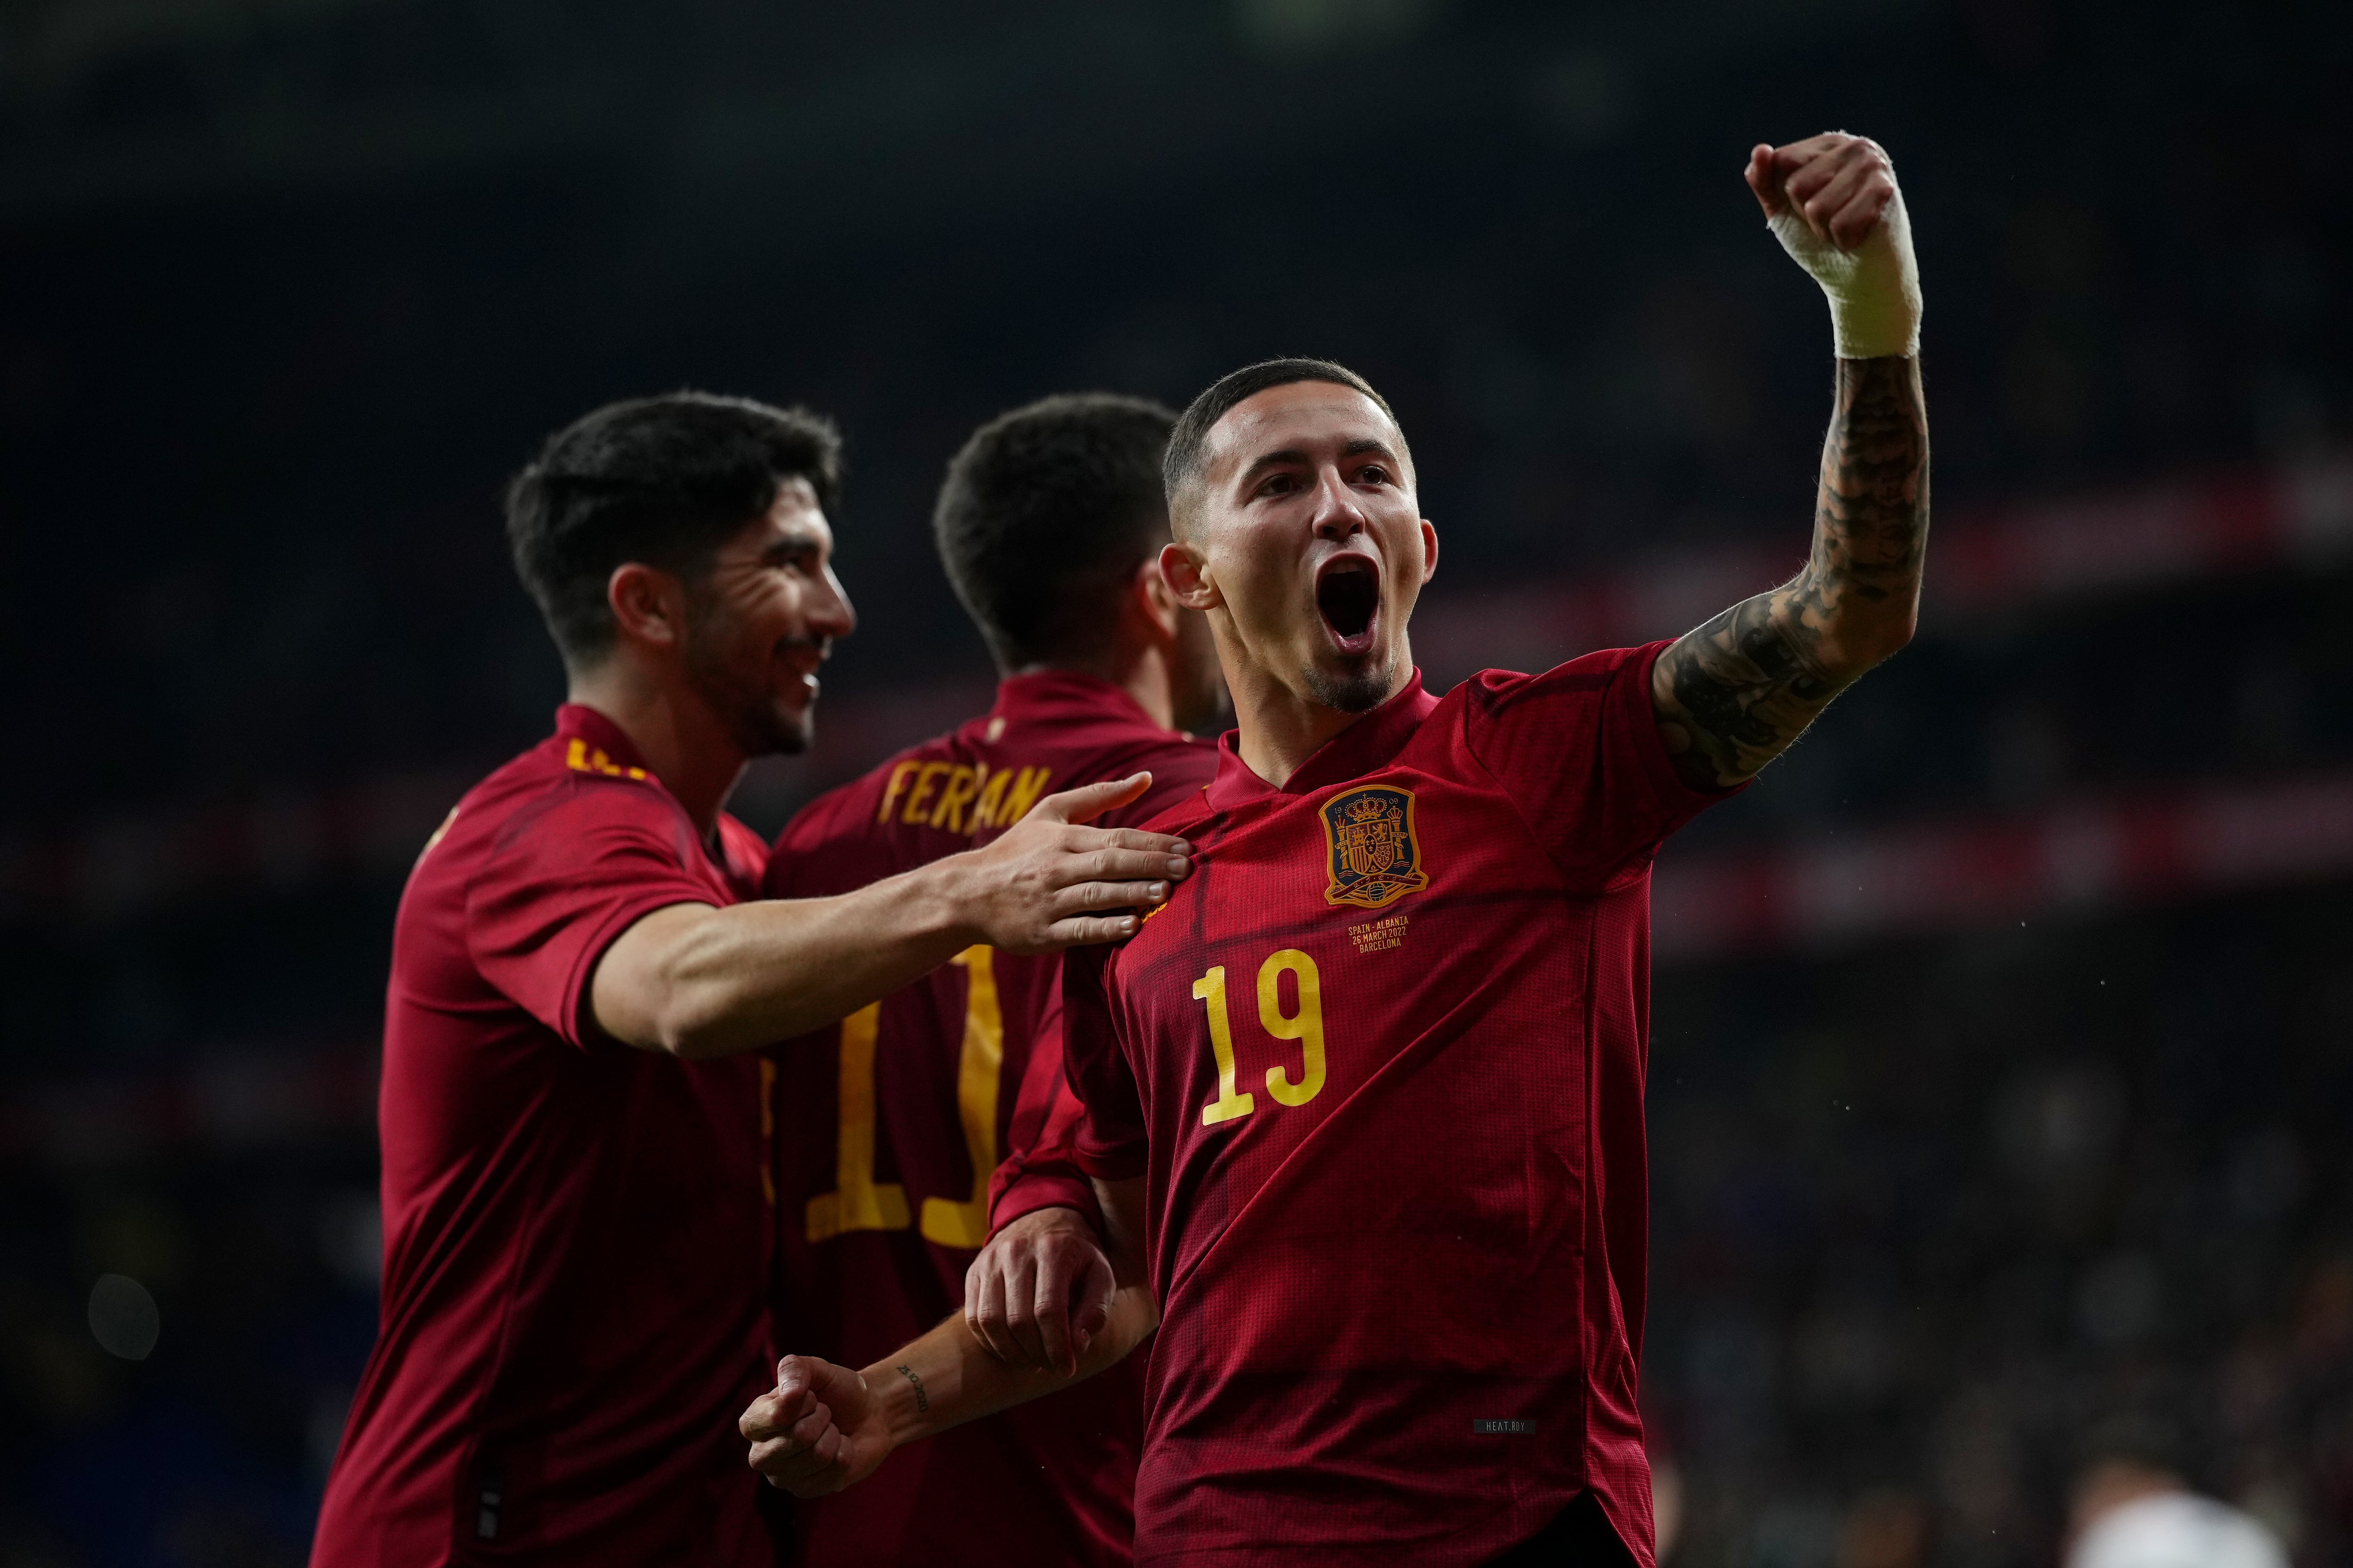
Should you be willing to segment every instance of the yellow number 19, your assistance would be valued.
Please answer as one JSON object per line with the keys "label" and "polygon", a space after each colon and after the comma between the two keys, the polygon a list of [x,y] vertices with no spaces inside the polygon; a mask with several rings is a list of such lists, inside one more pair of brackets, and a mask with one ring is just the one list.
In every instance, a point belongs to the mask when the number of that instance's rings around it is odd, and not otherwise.
{"label": "yellow number 19", "polygon": [[[1261,1025],[1273,1038],[1301,1041],[1303,1054],[1302,1075],[1295,1083],[1281,1065],[1268,1068],[1263,1079],[1268,1090],[1280,1104],[1293,1108],[1305,1104],[1319,1093],[1326,1079],[1326,1053],[1321,1005],[1319,971],[1311,956],[1293,948],[1273,953],[1262,964],[1256,981]],[[1205,1004],[1211,1047],[1219,1074],[1219,1097],[1202,1108],[1202,1124],[1208,1127],[1252,1114],[1255,1097],[1238,1089],[1238,1067],[1228,1013],[1225,968],[1218,965],[1192,984],[1192,997]],[[1299,1011],[1288,1016],[1281,1009],[1280,979],[1286,971],[1297,976]]]}
{"label": "yellow number 19", "polygon": [[[1326,1069],[1319,973],[1312,957],[1298,950],[1282,950],[1269,957],[1257,975],[1260,1020],[1269,1035],[1276,1038],[1301,1041],[1303,1059],[1302,1079],[1295,1086],[1280,1065],[1268,1068],[1264,1079],[1269,1091],[1278,1102],[1289,1107],[1302,1106],[1314,1099],[1324,1084]],[[1285,971],[1296,974],[1300,1012],[1293,1017],[1284,1017],[1280,1009],[1279,981]]]}

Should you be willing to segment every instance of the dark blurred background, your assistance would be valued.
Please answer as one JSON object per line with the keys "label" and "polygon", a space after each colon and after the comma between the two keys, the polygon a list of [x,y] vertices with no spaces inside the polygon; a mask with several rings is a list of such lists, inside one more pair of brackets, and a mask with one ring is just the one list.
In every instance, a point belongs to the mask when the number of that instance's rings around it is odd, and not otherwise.
{"label": "dark blurred background", "polygon": [[1433,681],[1677,631],[1799,562],[1831,380],[1824,306],[1768,237],[1739,176],[1748,146],[1838,126],[1874,135],[1896,158],[1923,257],[1938,516],[1921,639],[1662,861],[1652,1096],[1656,1265],[1645,1374],[1660,1458],[1683,1481],[1682,1566],[1866,1568],[2055,1563],[2070,1479],[2107,1431],[2162,1431],[2191,1480],[2269,1521],[2306,1565],[2353,1560],[2353,413],[2348,8],[1993,0],[1719,0],[1607,8],[1503,0],[1058,0],[785,8],[723,0],[5,0],[0,18],[0,568],[17,762],[0,773],[0,1566],[296,1563],[375,1318],[374,1058],[392,907],[422,839],[470,781],[545,732],[560,669],[502,555],[499,487],[543,434],[606,399],[691,384],[828,410],[851,444],[839,564],[864,621],[830,668],[817,752],[755,771],[737,809],[770,831],[808,794],[982,704],[990,677],[929,552],[928,500],[946,457],[978,420],[1047,391],[1108,386],[1180,402],[1231,365],[1282,351],[1338,356],[1384,387],[1413,438],[1447,555],[1416,633]]}

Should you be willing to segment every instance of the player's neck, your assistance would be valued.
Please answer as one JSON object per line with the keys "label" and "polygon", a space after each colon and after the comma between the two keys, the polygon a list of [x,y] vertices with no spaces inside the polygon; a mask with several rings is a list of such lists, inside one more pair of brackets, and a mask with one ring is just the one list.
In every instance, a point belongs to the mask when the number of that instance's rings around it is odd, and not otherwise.
{"label": "player's neck", "polygon": [[1175,731],[1175,707],[1168,661],[1160,649],[1152,647],[1130,647],[1098,659],[1069,659],[1034,662],[1005,672],[1009,677],[1052,673],[1076,674],[1100,679],[1116,688],[1134,700],[1155,725],[1163,730]]}
{"label": "player's neck", "polygon": [[706,845],[714,842],[717,820],[748,761],[709,707],[690,693],[629,666],[628,659],[616,657],[596,670],[571,677],[568,700],[594,709],[621,730],[648,768],[683,806]]}
{"label": "player's neck", "polygon": [[[1324,745],[1377,709],[1380,703],[1361,711],[1347,711],[1330,706],[1275,678],[1266,669],[1252,669],[1237,681],[1229,668],[1229,684],[1234,699],[1240,758],[1263,781],[1280,789]],[[1395,697],[1412,679],[1412,664],[1409,658],[1399,662],[1398,673],[1382,701]]]}

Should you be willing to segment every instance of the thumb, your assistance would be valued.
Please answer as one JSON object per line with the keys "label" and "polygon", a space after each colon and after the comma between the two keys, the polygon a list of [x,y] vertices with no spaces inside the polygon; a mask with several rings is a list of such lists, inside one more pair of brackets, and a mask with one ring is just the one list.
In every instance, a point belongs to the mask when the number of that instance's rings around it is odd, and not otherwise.
{"label": "thumb", "polygon": [[1085,824],[1104,813],[1134,802],[1150,787],[1153,775],[1148,772],[1140,772],[1120,780],[1106,781],[1069,790],[1046,798],[1033,810],[1033,815],[1071,824]]}
{"label": "thumb", "polygon": [[1107,1324],[1114,1283],[1107,1260],[1097,1252],[1092,1258],[1086,1272],[1072,1289],[1071,1325],[1074,1337],[1082,1350]]}
{"label": "thumb", "polygon": [[797,1402],[804,1407],[794,1414],[805,1414],[807,1408],[820,1404],[838,1406],[841,1394],[863,1386],[856,1373],[818,1357],[789,1355],[779,1361],[777,1394],[788,1404]]}
{"label": "thumb", "polygon": [[826,1361],[811,1358],[809,1363],[811,1370],[810,1387],[817,1399],[839,1408],[841,1396],[864,1391],[863,1378],[855,1370]]}
{"label": "thumb", "polygon": [[1746,180],[1768,219],[1779,213],[1786,204],[1783,192],[1783,176],[1778,169],[1774,149],[1768,144],[1759,143],[1753,149],[1745,173]]}

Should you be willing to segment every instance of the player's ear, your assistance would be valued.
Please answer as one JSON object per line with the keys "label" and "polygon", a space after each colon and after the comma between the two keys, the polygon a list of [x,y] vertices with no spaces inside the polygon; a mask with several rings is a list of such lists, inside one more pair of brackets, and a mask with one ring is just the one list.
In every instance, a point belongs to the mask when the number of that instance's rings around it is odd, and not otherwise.
{"label": "player's ear", "polygon": [[1201,557],[1193,546],[1178,542],[1164,546],[1157,562],[1161,574],[1178,605],[1189,610],[1207,611],[1221,603],[1218,591],[1206,574]]}
{"label": "player's ear", "polygon": [[1425,557],[1421,581],[1425,584],[1434,577],[1439,557],[1439,537],[1433,523],[1423,518],[1419,522]]}
{"label": "player's ear", "polygon": [[1129,587],[1134,608],[1153,629],[1156,640],[1165,645],[1176,639],[1181,616],[1186,612],[1164,575],[1157,558],[1148,558],[1138,566]]}
{"label": "player's ear", "polygon": [[681,647],[685,640],[685,595],[682,584],[674,575],[640,563],[629,562],[616,567],[607,583],[607,604],[620,636],[627,640],[663,647]]}

